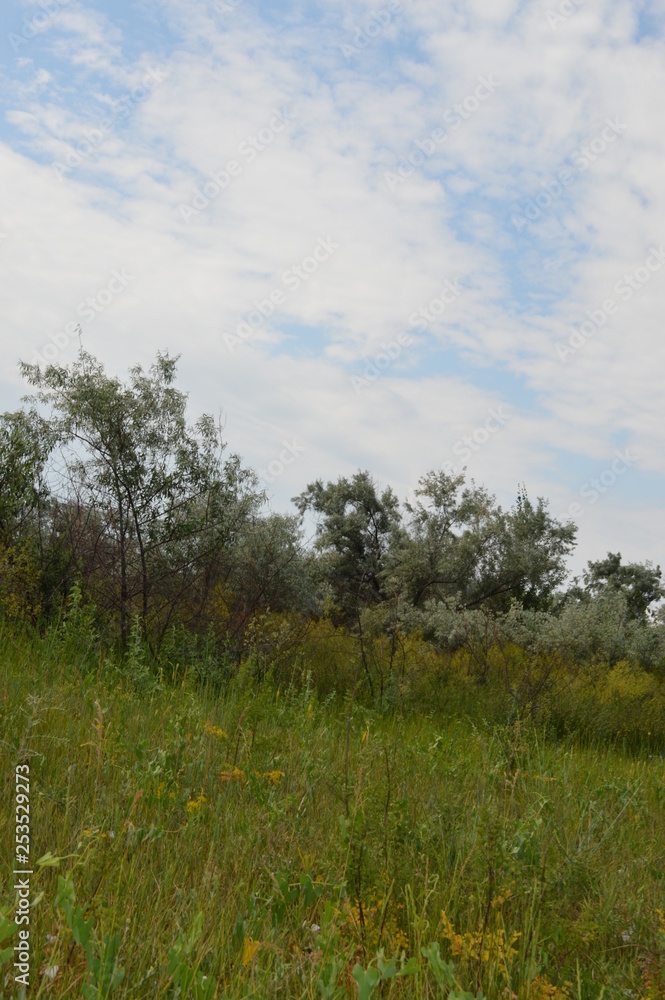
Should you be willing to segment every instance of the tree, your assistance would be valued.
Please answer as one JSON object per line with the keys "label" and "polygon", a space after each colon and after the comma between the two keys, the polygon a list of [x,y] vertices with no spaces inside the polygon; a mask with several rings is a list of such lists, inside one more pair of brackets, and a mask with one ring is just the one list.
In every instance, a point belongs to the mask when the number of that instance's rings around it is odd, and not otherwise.
{"label": "tree", "polygon": [[48,504],[49,492],[45,474],[46,463],[53,446],[53,439],[48,427],[35,410],[0,414],[0,609],[11,618],[19,617],[36,618],[42,607],[42,580],[40,572],[40,554],[44,516]]}
{"label": "tree", "polygon": [[516,504],[501,519],[489,560],[483,568],[483,580],[477,597],[468,602],[470,607],[482,603],[496,610],[506,611],[515,600],[526,610],[549,610],[553,605],[555,594],[566,578],[566,559],[575,547],[577,527],[572,523],[564,524],[550,515],[548,501],[540,497],[534,506],[523,486],[519,488]]}
{"label": "tree", "polygon": [[25,536],[27,532],[35,528],[35,516],[48,497],[49,492],[45,477],[45,466],[55,441],[46,421],[33,409],[29,411],[6,412],[0,416],[0,539],[7,544]]}
{"label": "tree", "polygon": [[465,474],[453,475],[440,471],[431,472],[420,480],[415,506],[408,505],[411,516],[408,533],[401,540],[398,559],[412,603],[419,607],[431,600],[448,601],[454,598],[463,609],[483,608],[489,611],[506,611],[515,600],[527,609],[549,607],[553,593],[566,577],[565,559],[575,544],[575,526],[561,524],[548,513],[546,500],[540,499],[534,507],[523,488],[519,491],[516,505],[505,513],[485,488],[465,484]]}
{"label": "tree", "polygon": [[385,596],[385,573],[388,567],[388,553],[399,529],[401,518],[398,499],[389,487],[380,493],[368,471],[359,471],[350,479],[340,477],[336,483],[329,482],[325,487],[320,479],[308,485],[307,489],[293,500],[302,517],[309,510],[317,516],[317,535],[315,544],[322,557],[321,568],[344,620],[355,621],[363,608],[381,601]]}
{"label": "tree", "polygon": [[187,612],[193,616],[209,590],[201,578],[242,520],[263,502],[254,473],[242,469],[237,455],[224,460],[221,429],[208,414],[189,427],[186,418],[187,395],[174,387],[177,359],[161,354],[146,373],[139,364],[130,368],[128,383],[107,375],[101,363],[82,348],[72,366],[22,365],[23,374],[38,391],[35,399],[52,410],[48,425],[63,447],[68,504],[76,521],[69,526],[86,552],[88,580],[108,607],[117,610],[122,644],[126,646],[131,615],[139,614],[145,637],[151,632],[158,643],[176,611],[193,601]]}
{"label": "tree", "polygon": [[634,620],[643,621],[647,620],[649,610],[652,604],[665,598],[665,589],[661,584],[662,572],[659,566],[654,567],[652,562],[623,564],[621,554],[608,552],[607,558],[601,560],[588,562],[586,570],[583,574],[584,587],[580,589],[578,577],[570,591],[571,596],[582,600],[601,595],[608,591],[619,591],[625,595],[630,615]]}
{"label": "tree", "polygon": [[234,595],[238,613],[244,618],[257,611],[269,610],[277,612],[313,613],[315,609],[311,559],[304,550],[299,519],[295,516],[272,513],[266,516],[251,517],[244,525],[231,552],[231,567],[227,582]]}
{"label": "tree", "polygon": [[443,471],[431,471],[419,480],[415,504],[405,505],[411,517],[406,532],[401,535],[394,553],[395,574],[403,576],[409,601],[418,608],[431,600],[442,601],[459,596],[463,603],[474,598],[479,570],[495,537],[500,513],[493,496],[473,482],[466,487],[464,474],[451,475]]}

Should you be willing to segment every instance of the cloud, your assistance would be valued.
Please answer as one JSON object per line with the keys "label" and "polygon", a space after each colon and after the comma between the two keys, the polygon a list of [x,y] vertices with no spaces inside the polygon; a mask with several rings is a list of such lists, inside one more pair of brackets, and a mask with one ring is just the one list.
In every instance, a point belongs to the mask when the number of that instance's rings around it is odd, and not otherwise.
{"label": "cloud", "polygon": [[[657,561],[663,535],[652,493],[665,475],[661,397],[665,356],[661,323],[665,275],[654,277],[593,335],[570,363],[562,364],[556,347],[614,292],[617,282],[643,264],[651,246],[665,242],[665,193],[661,181],[665,136],[658,126],[664,71],[662,23],[645,20],[628,0],[586,3],[554,28],[547,17],[555,2],[443,4],[417,0],[401,7],[371,42],[348,58],[341,49],[382,5],[321,4],[316,11],[259,9],[247,0],[226,11],[209,2],[164,2],[159,29],[141,7],[122,19],[70,1],[19,53],[14,78],[0,80],[6,108],[0,135],[0,182],[11,197],[2,206],[3,380],[9,398],[19,397],[14,363],[80,320],[85,343],[118,371],[134,360],[147,362],[158,347],[183,352],[182,369],[195,409],[224,407],[232,447],[265,466],[294,435],[308,446],[274,483],[275,503],[283,505],[314,476],[334,476],[365,465],[406,492],[498,403],[512,404],[515,416],[468,464],[508,504],[519,481],[566,511],[582,485],[621,446],[632,445],[640,456],[632,475],[580,519],[581,551],[586,559],[610,547]],[[349,376],[404,330],[413,333],[413,344],[390,370],[358,397]],[[230,354],[223,339],[276,288],[289,293],[246,345]],[[137,277],[92,321],[82,319],[77,307],[105,287],[113,270],[125,267]],[[320,238],[340,247],[296,288],[286,289],[284,275],[307,258]],[[458,281],[465,291],[448,311],[416,325],[409,318],[439,295],[445,281]],[[182,211],[231,161],[239,165],[228,184],[187,222]],[[110,116],[115,123],[89,152],[80,156],[88,135]],[[161,81],[133,102],[127,96],[156,67]],[[627,126],[599,151],[608,119]],[[19,30],[25,11],[16,4],[5,17],[11,31]],[[53,167],[73,150],[81,160],[62,175]],[[473,99],[480,79],[497,81],[486,100]],[[269,135],[276,113],[292,114],[288,126]],[[392,187],[385,178],[402,163],[407,177]],[[70,336],[60,356],[71,359],[78,341]],[[561,170],[574,177],[554,195]],[[643,504],[629,482],[646,485]],[[541,214],[528,220],[530,202]],[[447,138],[428,139],[439,128]]]}

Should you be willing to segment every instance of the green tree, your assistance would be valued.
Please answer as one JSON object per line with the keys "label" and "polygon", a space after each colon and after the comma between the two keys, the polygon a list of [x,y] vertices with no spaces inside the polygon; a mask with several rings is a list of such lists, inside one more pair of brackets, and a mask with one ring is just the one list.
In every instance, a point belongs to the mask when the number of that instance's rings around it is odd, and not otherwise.
{"label": "green tree", "polygon": [[466,483],[464,474],[453,475],[441,471],[431,472],[420,480],[416,504],[406,506],[411,515],[408,533],[401,538],[395,562],[403,575],[411,602],[418,607],[432,600],[445,601],[456,600],[461,607],[469,609],[482,607],[494,611],[506,611],[515,600],[526,608],[544,608],[549,606],[556,588],[560,586],[566,575],[565,559],[575,545],[575,526],[562,524],[549,514],[546,501],[540,498],[534,506],[522,487],[512,510],[504,512],[485,488]]}
{"label": "green tree", "polygon": [[408,601],[416,607],[421,607],[430,600],[442,601],[459,595],[461,602],[474,599],[482,566],[495,540],[500,521],[500,511],[493,496],[473,482],[466,487],[464,474],[451,475],[443,471],[432,471],[421,478],[415,493],[416,503],[406,505],[410,520],[406,531],[401,534],[393,553],[394,574],[403,578]]}
{"label": "green tree", "polygon": [[194,617],[208,594],[216,560],[241,522],[260,506],[264,496],[257,491],[255,474],[242,469],[237,455],[224,460],[221,428],[206,414],[191,427],[186,420],[187,395],[174,387],[177,360],[161,353],[146,373],[139,364],[130,368],[128,382],[109,376],[97,359],[82,349],[71,366],[22,365],[23,376],[37,389],[36,400],[50,408],[49,427],[62,446],[68,507],[73,517],[69,527],[86,556],[87,581],[108,610],[117,610],[121,641],[126,646],[132,615],[139,614],[144,634],[159,640],[179,611]]}
{"label": "green tree", "polygon": [[312,557],[305,551],[298,516],[272,513],[266,516],[255,516],[248,520],[239,533],[231,554],[230,570],[227,581],[236,598],[238,613],[245,619],[257,610],[269,610],[277,612],[313,613],[316,609],[314,594],[315,586],[312,577]]}
{"label": "green tree", "polygon": [[351,478],[340,477],[336,483],[329,482],[325,487],[319,479],[293,500],[301,515],[310,510],[317,518],[315,547],[321,555],[320,567],[344,619],[355,621],[363,608],[379,602],[385,597],[385,575],[389,566],[388,557],[401,522],[398,498],[389,487],[380,492],[368,471],[360,471]]}
{"label": "green tree", "polygon": [[496,610],[507,611],[515,600],[527,610],[547,610],[553,607],[556,593],[564,582],[567,574],[566,560],[575,547],[577,527],[571,522],[564,524],[550,514],[548,501],[539,497],[534,505],[523,485],[519,490],[515,505],[498,520],[495,540],[489,555],[481,570],[477,595],[466,602],[469,606],[488,605]]}
{"label": "green tree", "polygon": [[49,490],[46,478],[46,464],[54,443],[47,424],[35,410],[0,414],[0,610],[10,618],[36,618],[42,607],[42,580],[41,569],[43,542],[49,498]]}
{"label": "green tree", "polygon": [[45,475],[45,467],[54,444],[54,439],[47,422],[33,409],[29,411],[22,410],[0,414],[0,539],[6,543],[17,540],[35,530],[38,513],[50,495]]}
{"label": "green tree", "polygon": [[574,587],[570,591],[571,596],[582,600],[599,596],[608,591],[618,591],[625,595],[630,616],[633,620],[643,621],[647,619],[650,606],[665,597],[665,589],[662,584],[662,572],[659,566],[654,567],[650,561],[643,563],[622,563],[621,554],[608,552],[607,558],[596,561],[589,561],[583,576],[584,588],[579,587],[579,578],[576,578]]}

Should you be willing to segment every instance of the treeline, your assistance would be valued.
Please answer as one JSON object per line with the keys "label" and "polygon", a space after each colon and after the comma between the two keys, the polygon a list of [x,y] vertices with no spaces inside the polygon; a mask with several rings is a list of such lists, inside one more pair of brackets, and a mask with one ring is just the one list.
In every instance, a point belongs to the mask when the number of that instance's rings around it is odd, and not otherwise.
{"label": "treeline", "polygon": [[[330,686],[352,686],[380,699],[402,697],[417,663],[427,662],[439,681],[453,670],[480,686],[499,679],[506,699],[520,711],[531,709],[560,681],[627,662],[660,677],[665,661],[665,624],[655,610],[664,595],[660,568],[646,564],[624,564],[617,553],[589,564],[583,577],[566,588],[567,560],[575,545],[575,525],[554,519],[544,498],[533,502],[522,487],[512,508],[504,511],[486,489],[459,475],[434,470],[421,478],[413,503],[402,504],[391,488],[380,489],[367,471],[326,484],[316,480],[294,499],[294,515],[270,513],[256,474],[226,449],[220,424],[208,414],[189,424],[186,395],[175,386],[177,360],[160,354],[148,371],[134,365],[125,381],[108,375],[98,360],[83,350],[68,366],[22,364],[22,373],[33,391],[22,410],[0,417],[0,610],[5,621],[29,623],[44,632],[82,613],[100,643],[123,654],[139,641],[150,658],[183,659],[185,648],[206,648],[209,662],[226,676],[244,667],[258,676],[333,661],[344,645],[347,666],[331,676],[328,666],[320,668]],[[312,545],[307,543],[302,527],[313,519],[317,529]]]}

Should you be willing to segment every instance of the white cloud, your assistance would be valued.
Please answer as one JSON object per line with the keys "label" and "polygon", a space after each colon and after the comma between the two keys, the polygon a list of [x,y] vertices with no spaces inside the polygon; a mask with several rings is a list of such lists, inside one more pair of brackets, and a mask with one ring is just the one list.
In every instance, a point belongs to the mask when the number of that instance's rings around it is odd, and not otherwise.
{"label": "white cloud", "polygon": [[[579,488],[564,464],[546,471],[551,456],[601,470],[619,437],[640,450],[639,475],[665,475],[662,412],[664,274],[655,276],[565,365],[556,356],[556,345],[608,297],[622,274],[641,265],[653,244],[665,243],[665,192],[660,182],[665,141],[659,120],[664,71],[662,39],[637,40],[635,10],[627,0],[584,5],[554,31],[546,18],[554,3],[437,4],[414,0],[373,44],[346,61],[338,46],[376,6],[326,5],[317,24],[293,12],[276,32],[246,0],[227,16],[215,15],[210,4],[170,3],[165,9],[168,28],[181,34],[165,58],[145,41],[139,58],[126,58],[126,39],[108,16],[72,4],[41,39],[49,60],[6,88],[7,109],[0,155],[0,184],[13,195],[2,210],[3,378],[10,394],[19,394],[13,363],[79,318],[76,306],[103,287],[113,269],[127,267],[137,278],[84,331],[84,342],[118,370],[163,348],[183,352],[182,370],[196,408],[224,406],[231,445],[258,465],[271,460],[283,437],[298,436],[308,447],[274,485],[280,504],[312,478],[368,466],[406,493],[500,397],[516,378],[532,395],[514,399],[515,417],[469,464],[506,503],[520,480],[566,510]],[[618,546],[656,560],[663,538],[654,504],[617,489],[580,523],[585,558]],[[413,348],[366,393],[355,396],[348,376],[386,340],[409,328],[409,315],[435,297],[445,279],[459,279],[465,290],[454,307],[416,334]],[[231,355],[222,340],[272,289],[284,289],[284,272],[307,257],[318,238],[330,237],[340,246],[261,328],[248,346]],[[155,64],[169,73],[63,181],[50,166]],[[604,127],[608,117],[629,127],[521,232],[510,223]],[[227,188],[187,225],[177,208],[231,159],[241,166]],[[384,175],[442,123],[450,135],[392,192]],[[479,77],[493,74],[500,86],[454,130],[443,114],[473,94]],[[251,159],[240,144],[260,134],[284,105],[295,110],[294,120]],[[430,371],[436,348],[458,354],[455,372]],[[89,78],[87,95],[66,81],[69,69],[78,81]],[[71,359],[75,340],[60,355]],[[382,46],[397,47],[388,61]]]}

